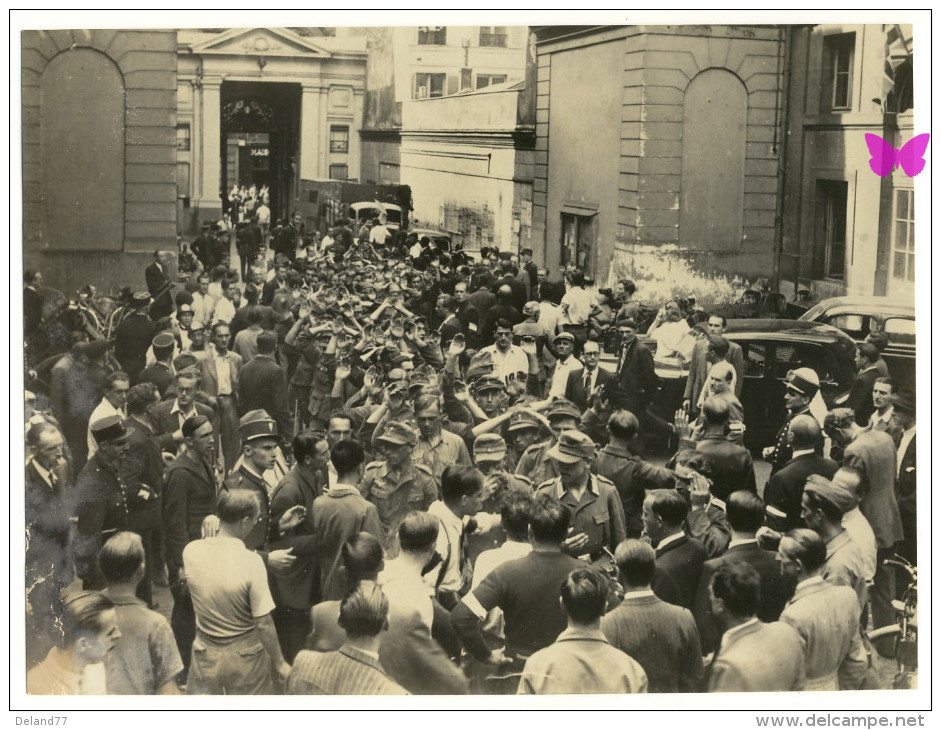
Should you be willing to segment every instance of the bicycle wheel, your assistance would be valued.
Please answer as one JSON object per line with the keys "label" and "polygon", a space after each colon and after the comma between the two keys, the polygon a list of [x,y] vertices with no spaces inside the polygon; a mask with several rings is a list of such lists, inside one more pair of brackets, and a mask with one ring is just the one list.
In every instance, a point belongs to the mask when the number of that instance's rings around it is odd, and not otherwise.
{"label": "bicycle wheel", "polygon": [[866,635],[873,648],[877,650],[881,656],[888,657],[896,656],[897,644],[899,640],[901,630],[898,625],[890,625],[867,632]]}

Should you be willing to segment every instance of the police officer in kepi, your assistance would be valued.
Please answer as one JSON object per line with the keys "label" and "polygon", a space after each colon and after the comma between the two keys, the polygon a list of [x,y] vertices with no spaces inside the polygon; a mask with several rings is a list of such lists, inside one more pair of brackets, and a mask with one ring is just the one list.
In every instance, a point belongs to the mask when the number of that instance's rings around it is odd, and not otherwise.
{"label": "police officer in kepi", "polygon": [[625,537],[625,519],[622,505],[614,484],[604,477],[590,473],[589,468],[595,453],[595,444],[585,433],[569,429],[560,434],[557,444],[546,455],[557,463],[560,476],[545,481],[539,485],[536,494],[548,494],[562,503],[571,513],[571,525],[569,534],[562,544],[563,551],[572,556],[604,568],[609,568],[611,559],[605,550],[613,554],[616,547]]}

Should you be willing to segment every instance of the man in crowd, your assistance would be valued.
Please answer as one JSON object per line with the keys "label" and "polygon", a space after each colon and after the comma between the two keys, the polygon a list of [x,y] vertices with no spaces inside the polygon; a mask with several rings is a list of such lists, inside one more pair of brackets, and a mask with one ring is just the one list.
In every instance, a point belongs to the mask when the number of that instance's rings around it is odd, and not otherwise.
{"label": "man in crowd", "polygon": [[201,361],[202,387],[207,394],[215,399],[219,413],[220,434],[221,444],[226,470],[232,469],[238,457],[238,434],[239,408],[238,399],[240,374],[243,364],[241,356],[234,352],[230,352],[228,348],[231,337],[229,325],[224,322],[217,322],[211,328],[212,342],[211,347]]}
{"label": "man in crowd", "polygon": [[[152,419],[158,443],[163,452],[177,453],[184,440],[182,427],[187,419],[198,415],[212,422],[216,421],[212,408],[196,400],[199,381],[198,376],[189,371],[177,372],[175,383],[176,398],[164,400],[153,412]],[[219,456],[217,452],[213,457],[213,465]]]}
{"label": "man in crowd", "polygon": [[805,414],[810,415],[810,404],[819,391],[819,379],[814,371],[808,368],[801,368],[788,373],[786,382],[784,399],[788,414],[787,418],[779,430],[773,446],[766,447],[762,453],[764,458],[772,465],[771,472],[772,476],[786,465],[792,458],[792,448],[788,440],[788,435],[791,422],[796,416]]}
{"label": "man in crowd", "polygon": [[896,415],[892,400],[894,392],[894,381],[889,377],[877,377],[873,385],[872,397],[874,409],[867,424],[868,429],[884,431],[890,435],[897,449],[900,443],[903,430]]}
{"label": "man in crowd", "polygon": [[528,356],[519,346],[512,344],[513,330],[513,323],[506,319],[497,319],[494,334],[494,344],[485,347],[480,351],[489,353],[494,363],[493,374],[506,382],[509,376],[514,376],[520,372],[528,373],[530,368]]}
{"label": "man in crowd", "polygon": [[869,666],[869,659],[861,639],[859,628],[859,608],[855,593],[847,587],[826,582],[822,576],[827,554],[827,546],[823,538],[813,530],[798,528],[788,533],[781,541],[777,554],[781,572],[788,581],[795,583],[795,591],[781,615],[781,621],[793,627],[800,637],[805,656],[806,690],[833,691],[840,689],[859,689]]}
{"label": "man in crowd", "polygon": [[429,467],[437,484],[441,484],[442,473],[448,465],[471,465],[471,459],[466,445],[463,439],[455,434],[442,428],[439,401],[436,394],[422,394],[414,399],[414,412],[419,434],[412,455],[413,462]]}
{"label": "man in crowd", "polygon": [[581,370],[569,371],[563,396],[573,402],[581,411],[585,411],[590,405],[591,397],[596,391],[614,378],[612,374],[599,367],[600,355],[600,345],[596,342],[586,342],[583,347],[582,358],[584,364]]}
{"label": "man in crowd", "polygon": [[705,457],[711,468],[713,484],[711,490],[715,497],[724,501],[734,491],[741,489],[757,491],[754,468],[751,454],[744,446],[729,439],[730,411],[728,402],[716,397],[708,397],[702,405],[703,430],[700,437],[695,444],[695,449]]}
{"label": "man in crowd", "polygon": [[893,396],[893,404],[902,432],[897,454],[897,496],[903,530],[904,541],[901,549],[904,556],[913,563],[917,562],[916,478],[916,416],[914,395],[909,391],[903,390]]}
{"label": "man in crowd", "polygon": [[261,505],[254,491],[235,488],[221,491],[218,502],[219,530],[215,536],[191,542],[183,551],[184,569],[196,616],[196,638],[193,645],[193,659],[187,682],[187,694],[272,694],[276,680],[283,682],[290,676],[291,666],[284,661],[271,615],[275,606],[270,594],[264,561],[246,545],[260,521]]}
{"label": "man in crowd", "polygon": [[116,416],[122,419],[127,419],[127,399],[130,388],[130,378],[126,372],[117,371],[109,374],[104,380],[104,396],[90,416],[87,436],[88,456],[93,456],[97,450],[97,443],[92,433],[91,424],[110,416]]}
{"label": "man in crowd", "polygon": [[674,490],[659,489],[649,493],[644,500],[642,517],[644,525],[644,533],[650,538],[651,544],[656,550],[656,571],[652,584],[653,592],[663,600],[692,610],[705,556],[704,548],[698,540],[687,537],[682,528],[690,508],[685,499]]}
{"label": "man in crowd", "polygon": [[551,645],[538,651],[526,660],[517,694],[556,694],[589,693],[618,694],[645,693],[648,689],[648,678],[642,666],[627,654],[612,646],[600,629],[601,618],[605,611],[608,595],[607,581],[603,575],[589,568],[581,568],[572,572],[561,585],[561,599],[568,626]]}
{"label": "man in crowd", "polygon": [[663,601],[655,595],[651,587],[656,568],[656,553],[650,545],[637,539],[628,539],[620,544],[615,553],[620,582],[624,590],[624,598],[620,605],[602,618],[601,630],[612,645],[636,660],[647,674],[650,693],[700,691],[703,679],[703,668],[699,634],[690,610]]}
{"label": "man in crowd", "polygon": [[171,333],[162,333],[155,336],[152,341],[152,345],[155,361],[142,370],[138,379],[138,383],[151,383],[156,386],[162,399],[173,383],[174,377],[172,362],[175,352],[175,341]]}
{"label": "man in crowd", "polygon": [[645,424],[647,408],[655,394],[658,382],[658,378],[654,370],[653,356],[648,347],[637,340],[637,325],[634,319],[618,319],[616,324],[621,338],[621,346],[616,373],[620,386],[626,393],[624,407],[636,415],[642,425]]}
{"label": "man in crowd", "polygon": [[[279,431],[285,439],[292,431],[292,423],[288,400],[288,386],[284,371],[275,359],[278,342],[277,334],[270,331],[263,331],[257,338],[258,355],[254,359],[244,364],[238,372],[238,407],[242,414],[254,410],[264,410],[270,414],[278,424]],[[235,353],[228,353],[231,358]]]}
{"label": "man in crowd", "polygon": [[856,365],[858,372],[844,406],[854,411],[857,425],[866,426],[875,408],[873,400],[873,387],[880,374],[876,366],[876,361],[880,359],[880,354],[877,348],[870,343],[864,343],[857,346],[856,359]]}
{"label": "man in crowd", "polygon": [[573,354],[576,341],[575,336],[570,332],[562,332],[555,336],[553,342],[558,358],[549,387],[549,396],[561,398],[565,396],[570,375],[578,375],[583,368],[582,362]]}
{"label": "man in crowd", "polygon": [[146,364],[145,353],[150,346],[155,333],[154,322],[149,318],[147,310],[150,302],[150,295],[145,292],[138,292],[133,295],[131,304],[132,308],[132,313],[117,326],[114,337],[115,343],[115,356],[123,369],[129,376],[131,382],[136,383],[139,374]]}

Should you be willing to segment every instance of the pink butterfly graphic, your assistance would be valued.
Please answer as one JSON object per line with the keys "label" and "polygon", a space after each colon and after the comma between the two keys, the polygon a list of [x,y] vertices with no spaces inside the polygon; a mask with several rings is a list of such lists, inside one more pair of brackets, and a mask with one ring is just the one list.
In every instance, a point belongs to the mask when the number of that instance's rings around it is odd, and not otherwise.
{"label": "pink butterfly graphic", "polygon": [[924,157],[931,134],[925,133],[914,137],[897,150],[888,142],[876,134],[865,134],[865,141],[871,155],[869,164],[873,172],[880,177],[887,177],[896,167],[901,166],[905,174],[910,177],[918,175],[924,168],[926,163]]}

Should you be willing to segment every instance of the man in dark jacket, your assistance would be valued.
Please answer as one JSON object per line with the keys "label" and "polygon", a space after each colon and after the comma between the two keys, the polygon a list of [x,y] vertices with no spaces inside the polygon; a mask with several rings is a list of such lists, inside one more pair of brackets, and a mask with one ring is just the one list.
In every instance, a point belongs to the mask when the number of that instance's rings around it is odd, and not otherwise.
{"label": "man in dark jacket", "polygon": [[853,409],[856,416],[856,423],[861,426],[866,426],[872,413],[875,409],[872,396],[875,379],[881,376],[876,364],[881,356],[875,345],[868,342],[858,345],[855,362],[859,372],[852,384],[850,392],[845,403],[845,407]]}
{"label": "man in dark jacket", "polygon": [[136,384],[140,373],[145,367],[147,349],[151,346],[155,331],[154,322],[148,317],[147,310],[151,297],[145,292],[136,292],[133,297],[133,313],[126,319],[119,324],[115,332],[115,356],[125,372],[130,376],[132,384]]}
{"label": "man in dark jacket", "polygon": [[171,617],[171,624],[184,665],[184,677],[189,666],[196,627],[193,605],[185,584],[182,553],[188,542],[202,538],[203,520],[215,510],[216,482],[213,469],[213,427],[209,419],[203,416],[192,416],[184,422],[182,430],[186,451],[169,466],[165,477],[163,515],[165,538],[166,559],[174,605]]}
{"label": "man in dark jacket", "polygon": [[635,414],[643,426],[645,422],[647,407],[655,395],[659,379],[655,373],[652,352],[636,337],[637,325],[632,318],[618,320],[617,326],[621,337],[621,347],[616,374],[621,388],[626,391],[625,408]]}
{"label": "man in dark jacket", "polygon": [[730,414],[728,402],[717,398],[709,397],[704,403],[702,408],[704,427],[701,439],[696,442],[695,447],[697,451],[705,456],[711,467],[713,483],[711,489],[712,494],[719,499],[725,501],[731,493],[740,489],[757,492],[754,469],[751,454],[744,446],[729,440],[727,436]]}
{"label": "man in dark jacket", "polygon": [[293,430],[288,400],[288,387],[284,371],[274,358],[278,342],[277,335],[270,331],[262,331],[256,340],[258,355],[242,367],[239,376],[238,404],[241,415],[253,410],[266,410],[277,423],[282,439],[287,439]]}
{"label": "man in dark jacket", "polygon": [[652,584],[653,592],[663,600],[692,610],[702,568],[705,558],[705,550],[700,542],[685,535],[683,525],[690,508],[685,500],[676,490],[656,490],[647,495],[643,504],[644,529],[656,551],[656,571]]}
{"label": "man in dark jacket", "polygon": [[172,334],[165,332],[155,336],[152,341],[152,346],[155,358],[155,362],[144,368],[138,376],[139,383],[151,383],[157,388],[161,398],[165,395],[167,391],[174,383],[174,376],[171,364],[175,347],[175,341]]}

